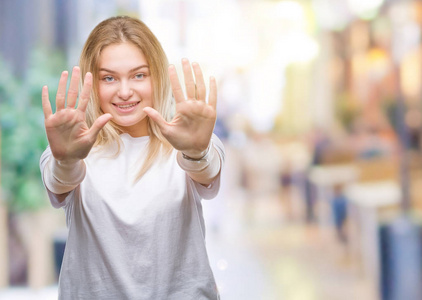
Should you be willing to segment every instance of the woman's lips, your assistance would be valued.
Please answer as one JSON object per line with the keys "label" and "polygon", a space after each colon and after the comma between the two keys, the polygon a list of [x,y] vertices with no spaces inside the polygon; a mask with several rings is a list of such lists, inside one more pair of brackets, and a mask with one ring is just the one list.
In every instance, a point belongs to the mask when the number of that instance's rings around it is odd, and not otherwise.
{"label": "woman's lips", "polygon": [[123,103],[119,104],[113,103],[113,104],[119,112],[127,113],[133,111],[140,102],[133,102],[131,103]]}

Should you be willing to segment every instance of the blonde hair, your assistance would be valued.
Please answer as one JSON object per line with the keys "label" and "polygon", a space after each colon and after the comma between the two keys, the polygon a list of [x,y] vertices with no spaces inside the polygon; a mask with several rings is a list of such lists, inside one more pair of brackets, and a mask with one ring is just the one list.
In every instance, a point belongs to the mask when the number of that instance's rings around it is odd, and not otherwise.
{"label": "blonde hair", "polygon": [[[125,16],[119,16],[107,19],[98,24],[91,32],[83,48],[80,58],[79,64],[81,69],[81,73],[91,72],[93,76],[93,90],[91,94],[91,98],[87,106],[86,115],[88,126],[92,126],[94,122],[103,112],[100,107],[98,96],[98,85],[99,61],[101,53],[107,46],[115,44],[126,43],[131,43],[138,47],[145,56],[149,67],[153,89],[153,108],[157,110],[167,122],[171,119],[171,107],[172,103],[170,83],[168,75],[168,61],[164,51],[158,40],[148,27],[141,21],[137,19]],[[136,179],[137,180],[144,175],[158,157],[161,151],[165,155],[169,155],[173,148],[161,133],[157,125],[148,118],[148,130],[150,137],[146,156]],[[121,140],[120,138],[121,130],[114,122],[109,121],[101,131],[98,136],[94,146],[112,145],[116,141],[118,141],[118,149],[116,155],[120,152]]]}

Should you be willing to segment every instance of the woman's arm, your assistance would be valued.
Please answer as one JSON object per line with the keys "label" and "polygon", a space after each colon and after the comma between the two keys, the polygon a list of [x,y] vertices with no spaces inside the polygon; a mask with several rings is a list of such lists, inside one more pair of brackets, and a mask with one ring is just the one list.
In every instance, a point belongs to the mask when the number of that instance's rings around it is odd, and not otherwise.
{"label": "woman's arm", "polygon": [[85,111],[90,97],[92,86],[92,73],[86,73],[83,86],[80,94],[78,106],[75,108],[79,92],[80,71],[79,67],[74,67],[73,70],[66,101],[66,87],[68,79],[68,72],[64,71],[61,76],[56,96],[56,112],[53,113],[49,99],[47,86],[44,86],[42,92],[42,103],[45,119],[45,127],[47,136],[52,154],[44,167],[43,174],[44,182],[48,190],[56,194],[64,194],[69,192],[75,188],[83,179],[85,175],[85,165],[83,160],[89,153],[95,142],[97,136],[100,131],[111,118],[111,114],[105,114],[99,117],[94,123],[91,128],[88,127],[85,117]]}
{"label": "woman's arm", "polygon": [[187,59],[183,59],[182,64],[185,81],[186,93],[185,97],[174,66],[169,66],[169,73],[172,89],[176,104],[176,114],[171,122],[166,122],[158,112],[150,107],[144,108],[144,110],[153,121],[157,123],[163,136],[170,142],[175,149],[179,150],[178,157],[179,164],[189,175],[194,180],[204,185],[210,184],[220,172],[221,166],[220,158],[213,145],[211,139],[216,120],[217,88],[215,78],[210,77],[210,89],[208,103],[206,99],[206,87],[203,75],[200,66],[196,63],[190,64]]}

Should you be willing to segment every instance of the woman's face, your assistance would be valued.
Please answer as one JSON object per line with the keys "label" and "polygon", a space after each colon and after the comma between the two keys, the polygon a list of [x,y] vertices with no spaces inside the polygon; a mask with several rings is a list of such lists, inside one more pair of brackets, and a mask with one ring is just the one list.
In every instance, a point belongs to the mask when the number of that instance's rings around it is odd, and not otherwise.
{"label": "woman's face", "polygon": [[121,43],[108,46],[101,52],[99,63],[99,81],[98,86],[100,106],[104,113],[110,113],[113,117],[112,121],[118,125],[125,132],[134,137],[144,136],[148,134],[147,120],[146,115],[143,111],[143,107],[152,107],[153,103],[152,88],[152,84],[149,67],[145,57],[138,47],[130,43]]}

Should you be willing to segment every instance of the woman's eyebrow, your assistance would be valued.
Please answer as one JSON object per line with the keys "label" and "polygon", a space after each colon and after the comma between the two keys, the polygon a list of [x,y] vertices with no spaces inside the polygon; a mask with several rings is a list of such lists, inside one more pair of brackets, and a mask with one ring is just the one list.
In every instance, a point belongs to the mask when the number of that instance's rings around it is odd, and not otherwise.
{"label": "woman's eyebrow", "polygon": [[147,65],[142,65],[137,67],[136,67],[130,70],[130,72],[133,72],[143,68],[149,68],[149,66]]}
{"label": "woman's eyebrow", "polygon": [[[143,68],[149,68],[149,66],[147,65],[141,65],[139,66],[138,66],[130,70],[129,71],[129,72],[133,72],[139,70]],[[104,71],[110,73],[117,73],[117,72],[110,69],[104,68],[100,68],[99,71]]]}

